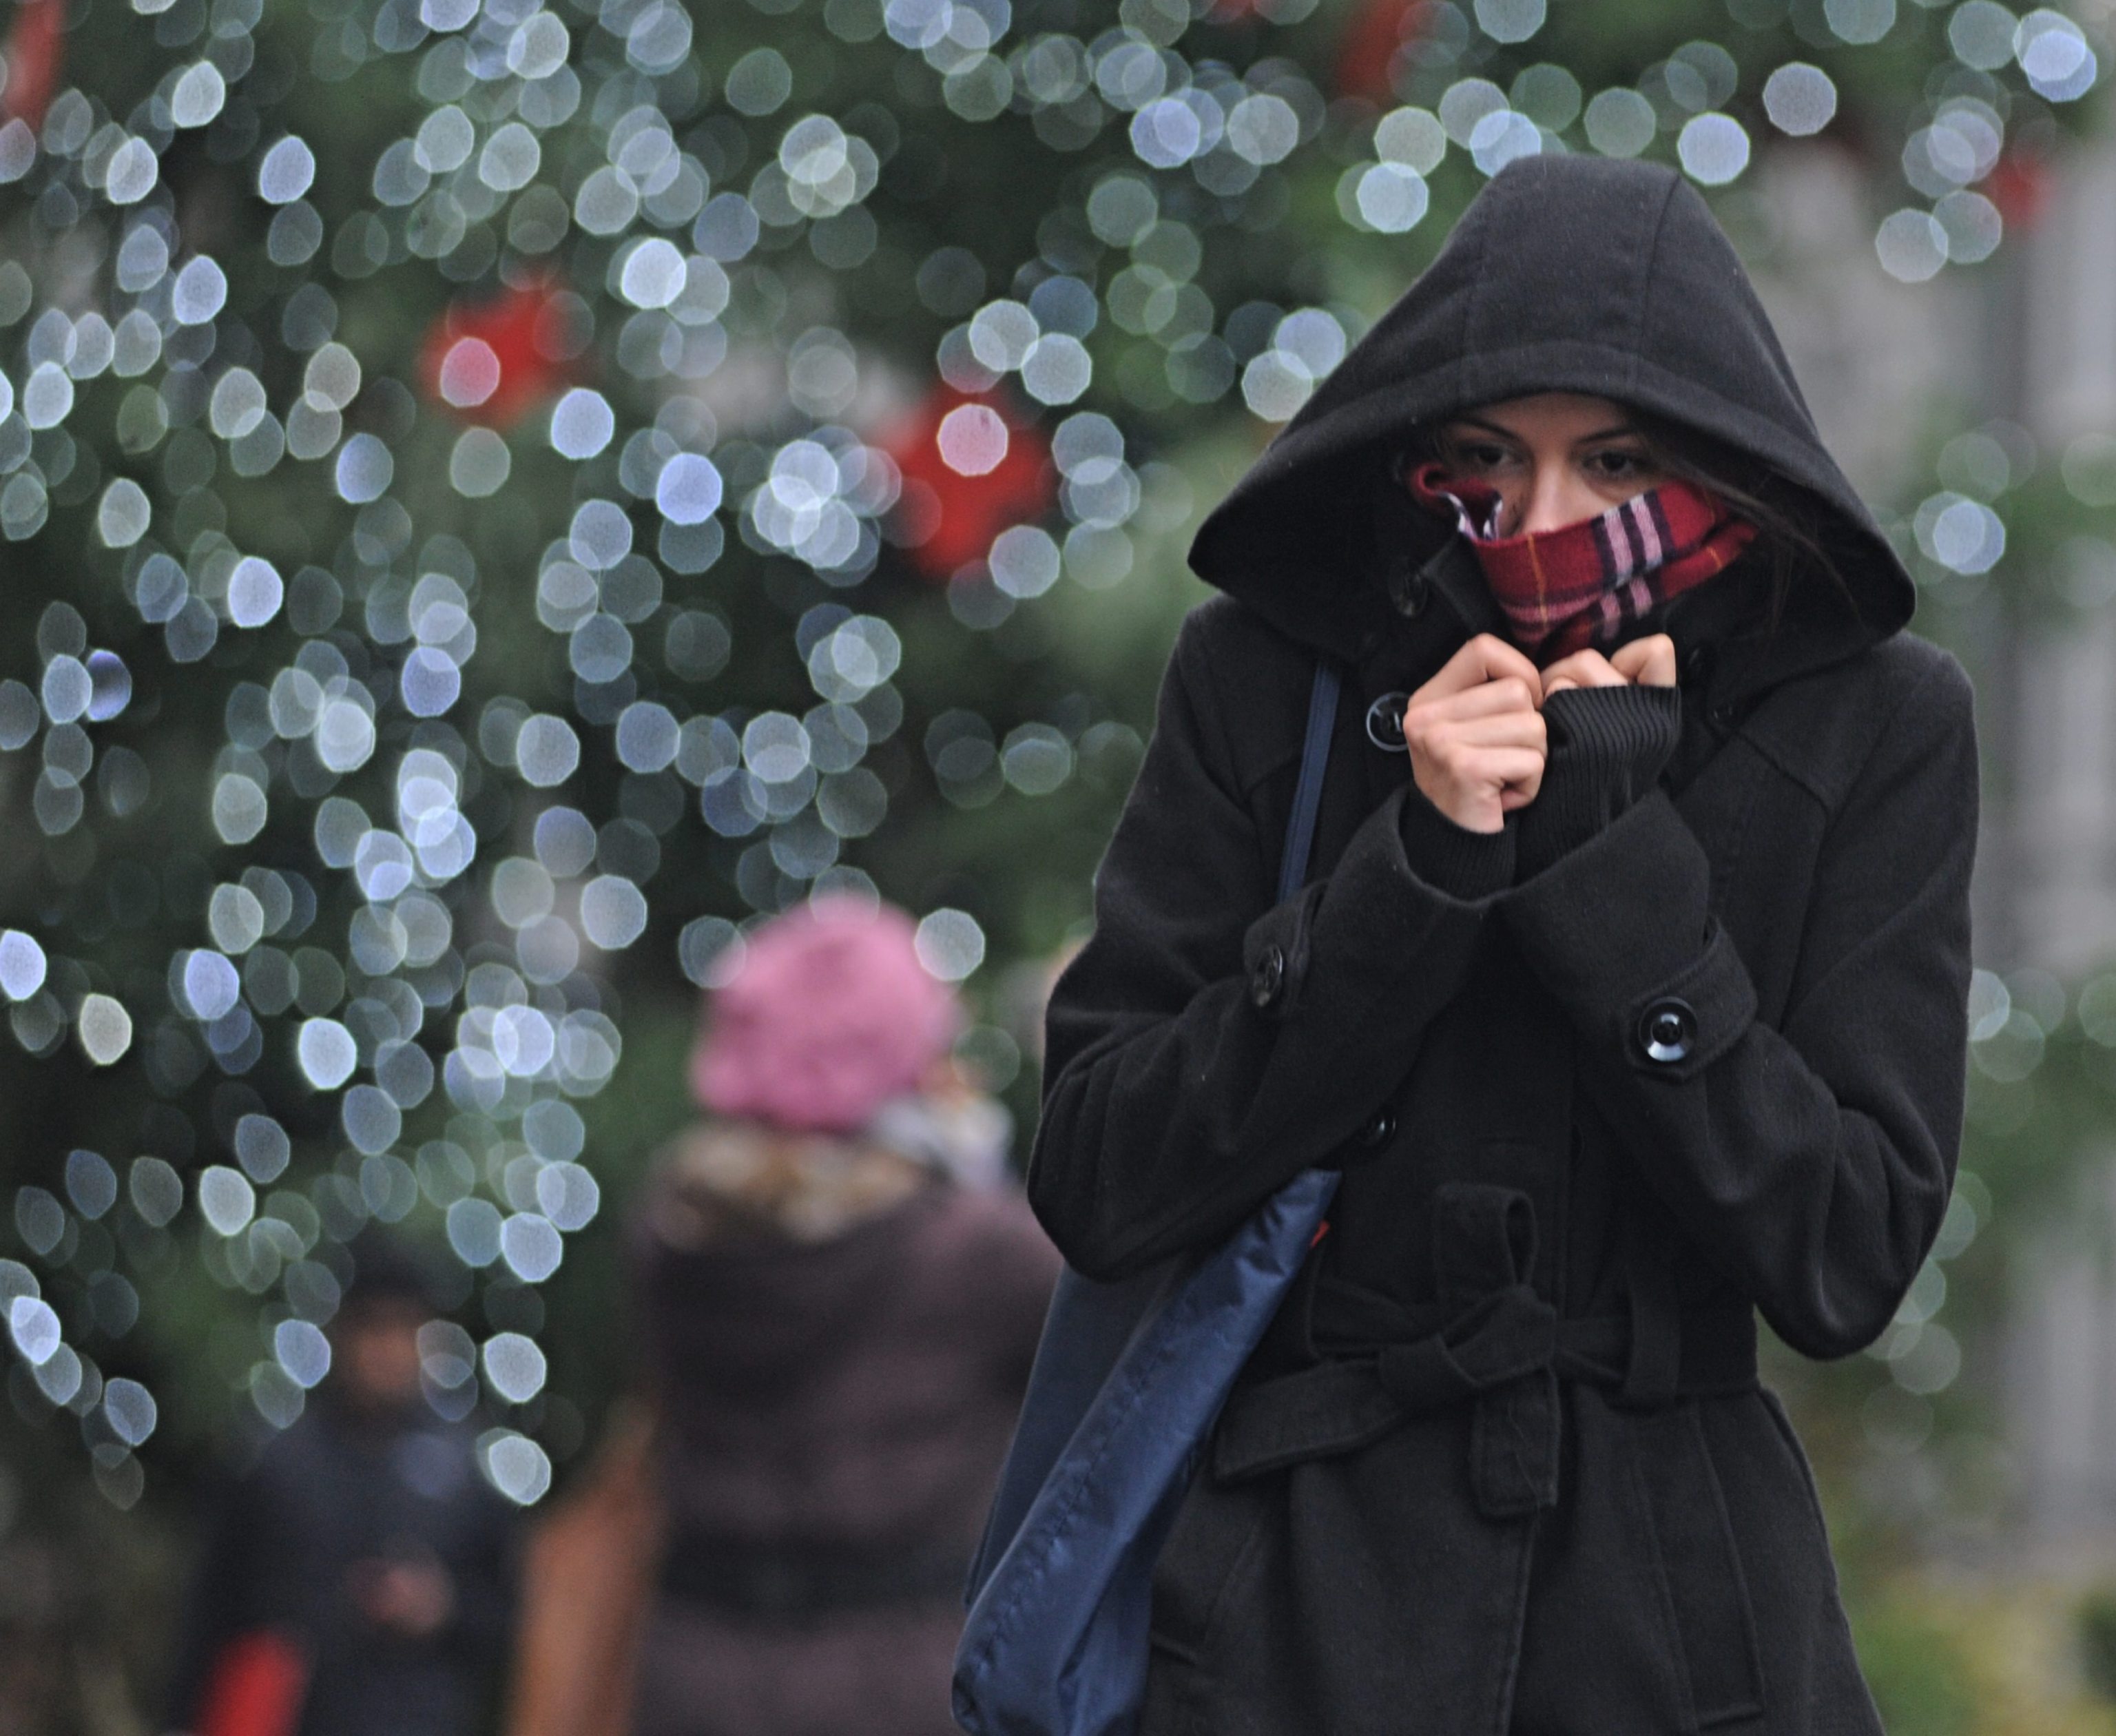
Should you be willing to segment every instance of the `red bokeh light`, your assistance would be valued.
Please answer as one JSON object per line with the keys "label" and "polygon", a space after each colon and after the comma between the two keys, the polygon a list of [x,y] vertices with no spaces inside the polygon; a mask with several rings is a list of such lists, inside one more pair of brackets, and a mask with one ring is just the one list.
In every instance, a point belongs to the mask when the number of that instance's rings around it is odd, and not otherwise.
{"label": "red bokeh light", "polygon": [[1998,209],[2007,228],[2024,231],[2034,228],[2045,209],[2051,191],[2049,168],[2040,156],[2011,150],[2002,155],[1983,185],[1983,191]]}
{"label": "red bokeh light", "polygon": [[6,44],[7,81],[4,94],[0,94],[0,118],[23,120],[33,131],[40,129],[52,100],[57,92],[64,62],[65,0],[20,0]]}
{"label": "red bokeh light", "polygon": [[[569,361],[578,350],[571,336],[575,301],[553,279],[512,288],[487,302],[452,306],[431,329],[421,350],[419,371],[421,384],[430,398],[466,421],[504,429],[559,389],[568,377]],[[467,351],[450,365],[450,355],[464,339],[476,340],[490,354]],[[492,364],[497,363],[497,380],[491,380]]]}
{"label": "red bokeh light", "polygon": [[1392,68],[1400,50],[1423,31],[1428,7],[1428,0],[1362,0],[1340,41],[1335,76],[1336,90],[1341,95],[1364,98],[1381,104],[1393,99]]}
{"label": "red bokeh light", "polygon": [[[896,527],[913,564],[928,577],[944,581],[968,564],[984,558],[998,533],[1016,524],[1032,522],[1047,513],[1056,498],[1056,480],[1048,439],[996,394],[970,394],[938,384],[919,407],[882,442],[902,474],[904,491],[897,512]],[[950,463],[942,449],[942,426],[953,412],[968,407],[982,407],[996,415],[1006,430],[1005,454],[981,474],[966,474]]]}

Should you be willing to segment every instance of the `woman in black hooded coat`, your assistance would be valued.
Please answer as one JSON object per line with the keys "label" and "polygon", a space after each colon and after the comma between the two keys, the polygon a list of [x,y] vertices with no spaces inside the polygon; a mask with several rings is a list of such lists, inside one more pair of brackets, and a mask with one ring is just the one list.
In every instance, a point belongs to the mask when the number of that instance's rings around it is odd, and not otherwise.
{"label": "woman in black hooded coat", "polygon": [[[1158,1565],[1144,1736],[1566,1736],[1713,1729],[1781,1736],[1879,1731],[1847,1632],[1813,1483],[1783,1411],[1756,1378],[1755,1315],[1802,1354],[1841,1357],[1875,1339],[1920,1267],[1944,1213],[1960,1130],[1976,775],[1969,687],[1951,658],[1905,633],[1912,583],[1820,441],[1764,314],[1704,201],[1672,173],[1642,165],[1552,156],[1516,162],[1490,182],[1432,267],[1359,344],[1203,527],[1191,560],[1218,590],[1178,637],[1152,746],[1097,882],[1097,932],[1056,988],[1031,1193],[1042,1220],[1078,1269],[1110,1278],[1221,1239],[1304,1167],[1342,1168],[1331,1223],[1221,1416]],[[1575,692],[1522,662],[1482,556],[1405,486],[1406,454],[1433,456],[1470,532],[1472,511],[1509,511],[1447,472],[1502,470],[1504,455],[1442,434],[1464,416],[1555,394],[1616,410],[1650,467],[1699,476],[1760,533],[1718,574],[1664,601],[1634,592]],[[1344,674],[1310,882],[1283,904],[1272,893],[1318,660]],[[1464,796],[1460,693],[1519,680],[1508,751],[1534,761]],[[1616,467],[1595,477],[1609,500],[1635,492]]]}

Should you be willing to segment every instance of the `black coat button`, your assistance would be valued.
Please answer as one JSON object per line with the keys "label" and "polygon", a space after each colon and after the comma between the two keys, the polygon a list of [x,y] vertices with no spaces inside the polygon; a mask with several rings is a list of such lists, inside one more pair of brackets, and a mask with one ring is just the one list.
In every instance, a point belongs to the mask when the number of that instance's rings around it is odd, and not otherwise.
{"label": "black coat button", "polygon": [[1385,1105],[1377,1110],[1360,1128],[1356,1136],[1359,1144],[1369,1149],[1378,1149],[1387,1144],[1395,1134],[1398,1125],[1397,1117],[1392,1108]]}
{"label": "black coat button", "polygon": [[1286,959],[1281,948],[1273,944],[1266,947],[1259,955],[1251,972],[1249,982],[1250,998],[1259,1009],[1268,1007],[1278,999],[1283,989],[1286,974]]}
{"label": "black coat button", "polygon": [[1668,997],[1650,1004],[1640,1018],[1637,1035],[1640,1044],[1648,1059],[1659,1064],[1672,1066],[1687,1059],[1695,1046],[1697,1032],[1696,1015],[1689,1004],[1679,997]]}
{"label": "black coat button", "polygon": [[1396,753],[1408,752],[1402,721],[1410,696],[1402,691],[1382,694],[1371,703],[1365,716],[1365,730],[1371,744],[1386,752]]}

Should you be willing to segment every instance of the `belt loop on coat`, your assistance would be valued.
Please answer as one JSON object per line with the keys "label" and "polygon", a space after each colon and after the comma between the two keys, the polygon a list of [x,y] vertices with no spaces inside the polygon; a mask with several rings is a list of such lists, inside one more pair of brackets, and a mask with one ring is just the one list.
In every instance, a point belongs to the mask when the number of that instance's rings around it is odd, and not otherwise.
{"label": "belt loop on coat", "polygon": [[1672,1272],[1663,1250],[1649,1245],[1640,1217],[1635,1209],[1626,1218],[1624,1235],[1626,1278],[1630,1310],[1631,1341],[1627,1365],[1618,1402],[1627,1409],[1660,1409],[1672,1404],[1677,1395],[1681,1369],[1682,1324]]}
{"label": "belt loop on coat", "polygon": [[[1455,1379],[1474,1393],[1470,1469],[1478,1507],[1489,1517],[1521,1517],[1557,1503],[1561,1411],[1556,1372],[1556,1312],[1530,1288],[1538,1232],[1533,1201],[1517,1190],[1486,1183],[1449,1182],[1435,1190],[1433,1215],[1433,1262],[1442,1302],[1465,1310],[1464,1325],[1485,1313],[1488,1318],[1459,1341],[1446,1333],[1432,1340]],[[1384,1355],[1382,1370],[1387,1384],[1407,1386]]]}

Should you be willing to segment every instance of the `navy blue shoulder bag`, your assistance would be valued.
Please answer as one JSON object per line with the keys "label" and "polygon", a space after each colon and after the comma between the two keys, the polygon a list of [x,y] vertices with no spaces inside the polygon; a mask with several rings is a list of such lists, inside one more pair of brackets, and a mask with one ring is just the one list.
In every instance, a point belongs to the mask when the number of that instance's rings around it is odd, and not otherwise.
{"label": "navy blue shoulder bag", "polygon": [[[1286,1185],[1218,1249],[1170,1259],[1129,1281],[1104,1284],[1064,1271],[1047,1316],[1021,1416],[968,1586],[969,1613],[954,1662],[954,1715],[971,1736],[1125,1736],[1135,1728],[1147,1676],[1152,1573],[1197,1458],[1231,1388],[1310,1250],[1339,1180],[1336,1172],[1311,1169]],[[1289,899],[1305,882],[1340,686],[1336,671],[1323,663],[1313,679],[1297,788],[1282,853],[1278,896]]]}

